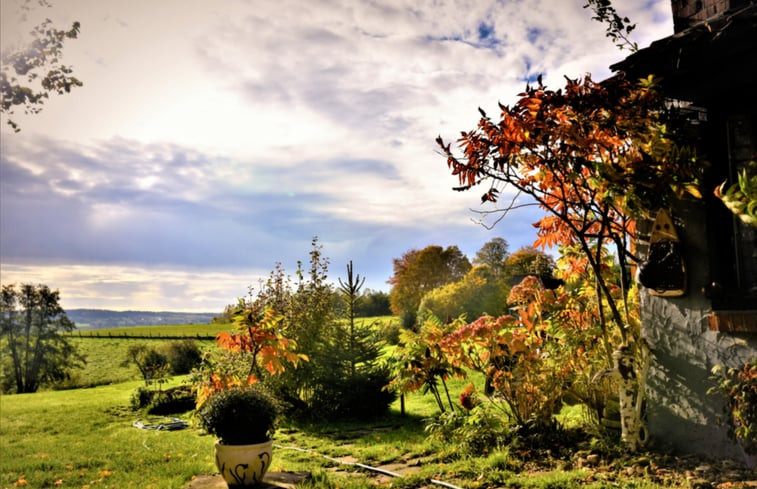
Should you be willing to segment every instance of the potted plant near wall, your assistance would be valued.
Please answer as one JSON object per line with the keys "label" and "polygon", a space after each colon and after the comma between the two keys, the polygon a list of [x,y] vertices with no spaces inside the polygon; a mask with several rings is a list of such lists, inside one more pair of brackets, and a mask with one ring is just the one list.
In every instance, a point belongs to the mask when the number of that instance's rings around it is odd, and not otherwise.
{"label": "potted plant near wall", "polygon": [[240,299],[233,320],[236,331],[218,333],[217,342],[220,348],[217,355],[204,357],[202,366],[195,372],[194,385],[197,395],[197,413],[200,425],[209,433],[219,438],[215,445],[215,460],[218,468],[230,488],[252,487],[261,481],[271,462],[272,454],[272,437],[278,412],[276,400],[258,383],[267,376],[279,374],[287,367],[296,366],[300,360],[307,360],[306,356],[296,353],[296,343],[286,336],[286,324],[281,316],[270,309],[261,308],[256,302],[246,302]]}
{"label": "potted plant near wall", "polygon": [[275,400],[261,386],[243,386],[223,390],[213,393],[198,412],[199,424],[209,433],[218,437],[215,446],[215,463],[222,476],[230,488],[251,487],[261,482],[271,462],[272,456],[272,437],[278,412]]}

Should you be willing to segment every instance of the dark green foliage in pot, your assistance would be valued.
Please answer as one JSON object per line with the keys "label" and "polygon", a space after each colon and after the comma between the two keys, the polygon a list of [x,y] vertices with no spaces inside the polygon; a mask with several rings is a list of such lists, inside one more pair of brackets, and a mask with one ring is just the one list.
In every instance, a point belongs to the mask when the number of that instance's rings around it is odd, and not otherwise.
{"label": "dark green foliage in pot", "polygon": [[220,391],[211,396],[203,405],[197,413],[201,427],[209,433],[218,437],[222,443],[229,445],[240,445],[261,443],[270,439],[275,429],[275,423],[278,413],[278,407],[274,398],[260,386],[234,388]]}

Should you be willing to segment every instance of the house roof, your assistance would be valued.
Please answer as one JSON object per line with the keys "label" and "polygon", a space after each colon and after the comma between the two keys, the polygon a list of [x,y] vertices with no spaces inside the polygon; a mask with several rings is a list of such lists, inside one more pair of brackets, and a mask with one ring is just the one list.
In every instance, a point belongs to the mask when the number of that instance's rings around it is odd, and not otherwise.
{"label": "house roof", "polygon": [[757,3],[753,2],[747,6],[729,11],[698,23],[680,32],[654,42],[648,47],[635,52],[622,61],[609,67],[614,71],[621,71],[631,78],[641,78],[653,73],[661,77],[664,90],[668,95],[681,99],[697,102],[732,97],[739,94],[739,89],[745,89],[747,96],[754,97],[753,93],[757,87]]}

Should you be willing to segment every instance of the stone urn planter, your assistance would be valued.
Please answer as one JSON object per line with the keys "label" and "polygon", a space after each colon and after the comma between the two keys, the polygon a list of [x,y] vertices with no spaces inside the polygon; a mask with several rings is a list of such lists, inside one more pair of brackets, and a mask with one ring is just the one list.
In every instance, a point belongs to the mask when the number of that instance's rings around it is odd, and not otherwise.
{"label": "stone urn planter", "polygon": [[260,483],[271,463],[273,442],[271,436],[274,430],[278,410],[275,400],[261,388],[256,386],[226,389],[215,393],[204,403],[197,413],[200,424],[209,434],[217,435],[218,439],[215,444],[215,464],[229,487],[234,489],[253,487]]}

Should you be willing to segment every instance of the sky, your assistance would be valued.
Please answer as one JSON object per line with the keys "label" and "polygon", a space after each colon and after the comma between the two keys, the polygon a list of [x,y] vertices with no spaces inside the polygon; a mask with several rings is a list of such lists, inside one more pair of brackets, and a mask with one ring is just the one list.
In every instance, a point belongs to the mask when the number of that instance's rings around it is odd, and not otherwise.
{"label": "sky", "polygon": [[[39,114],[14,116],[22,131],[15,134],[3,118],[0,133],[0,282],[35,283],[58,289],[63,308],[216,312],[245,295],[279,263],[293,276],[298,260],[306,263],[314,236],[330,262],[330,280],[345,276],[349,260],[370,289],[388,291],[393,258],[428,245],[457,246],[471,259],[483,244],[496,236],[508,240],[511,252],[533,243],[539,211],[530,207],[511,213],[491,230],[479,224],[480,192],[452,192],[455,182],[433,140],[439,135],[449,142],[478,123],[478,107],[495,116],[498,102],[508,104],[540,73],[549,88],[589,73],[596,81],[611,75],[608,66],[630,54],[615,47],[581,0],[207,0],[53,0],[51,8],[38,7],[26,22],[19,21],[17,0],[0,1],[2,50],[22,46],[36,16],[49,17],[60,29],[80,21],[81,35],[64,46],[64,59],[84,85],[63,96],[51,96]],[[673,32],[669,0],[615,0],[616,10],[638,25],[631,38],[642,47]]]}

